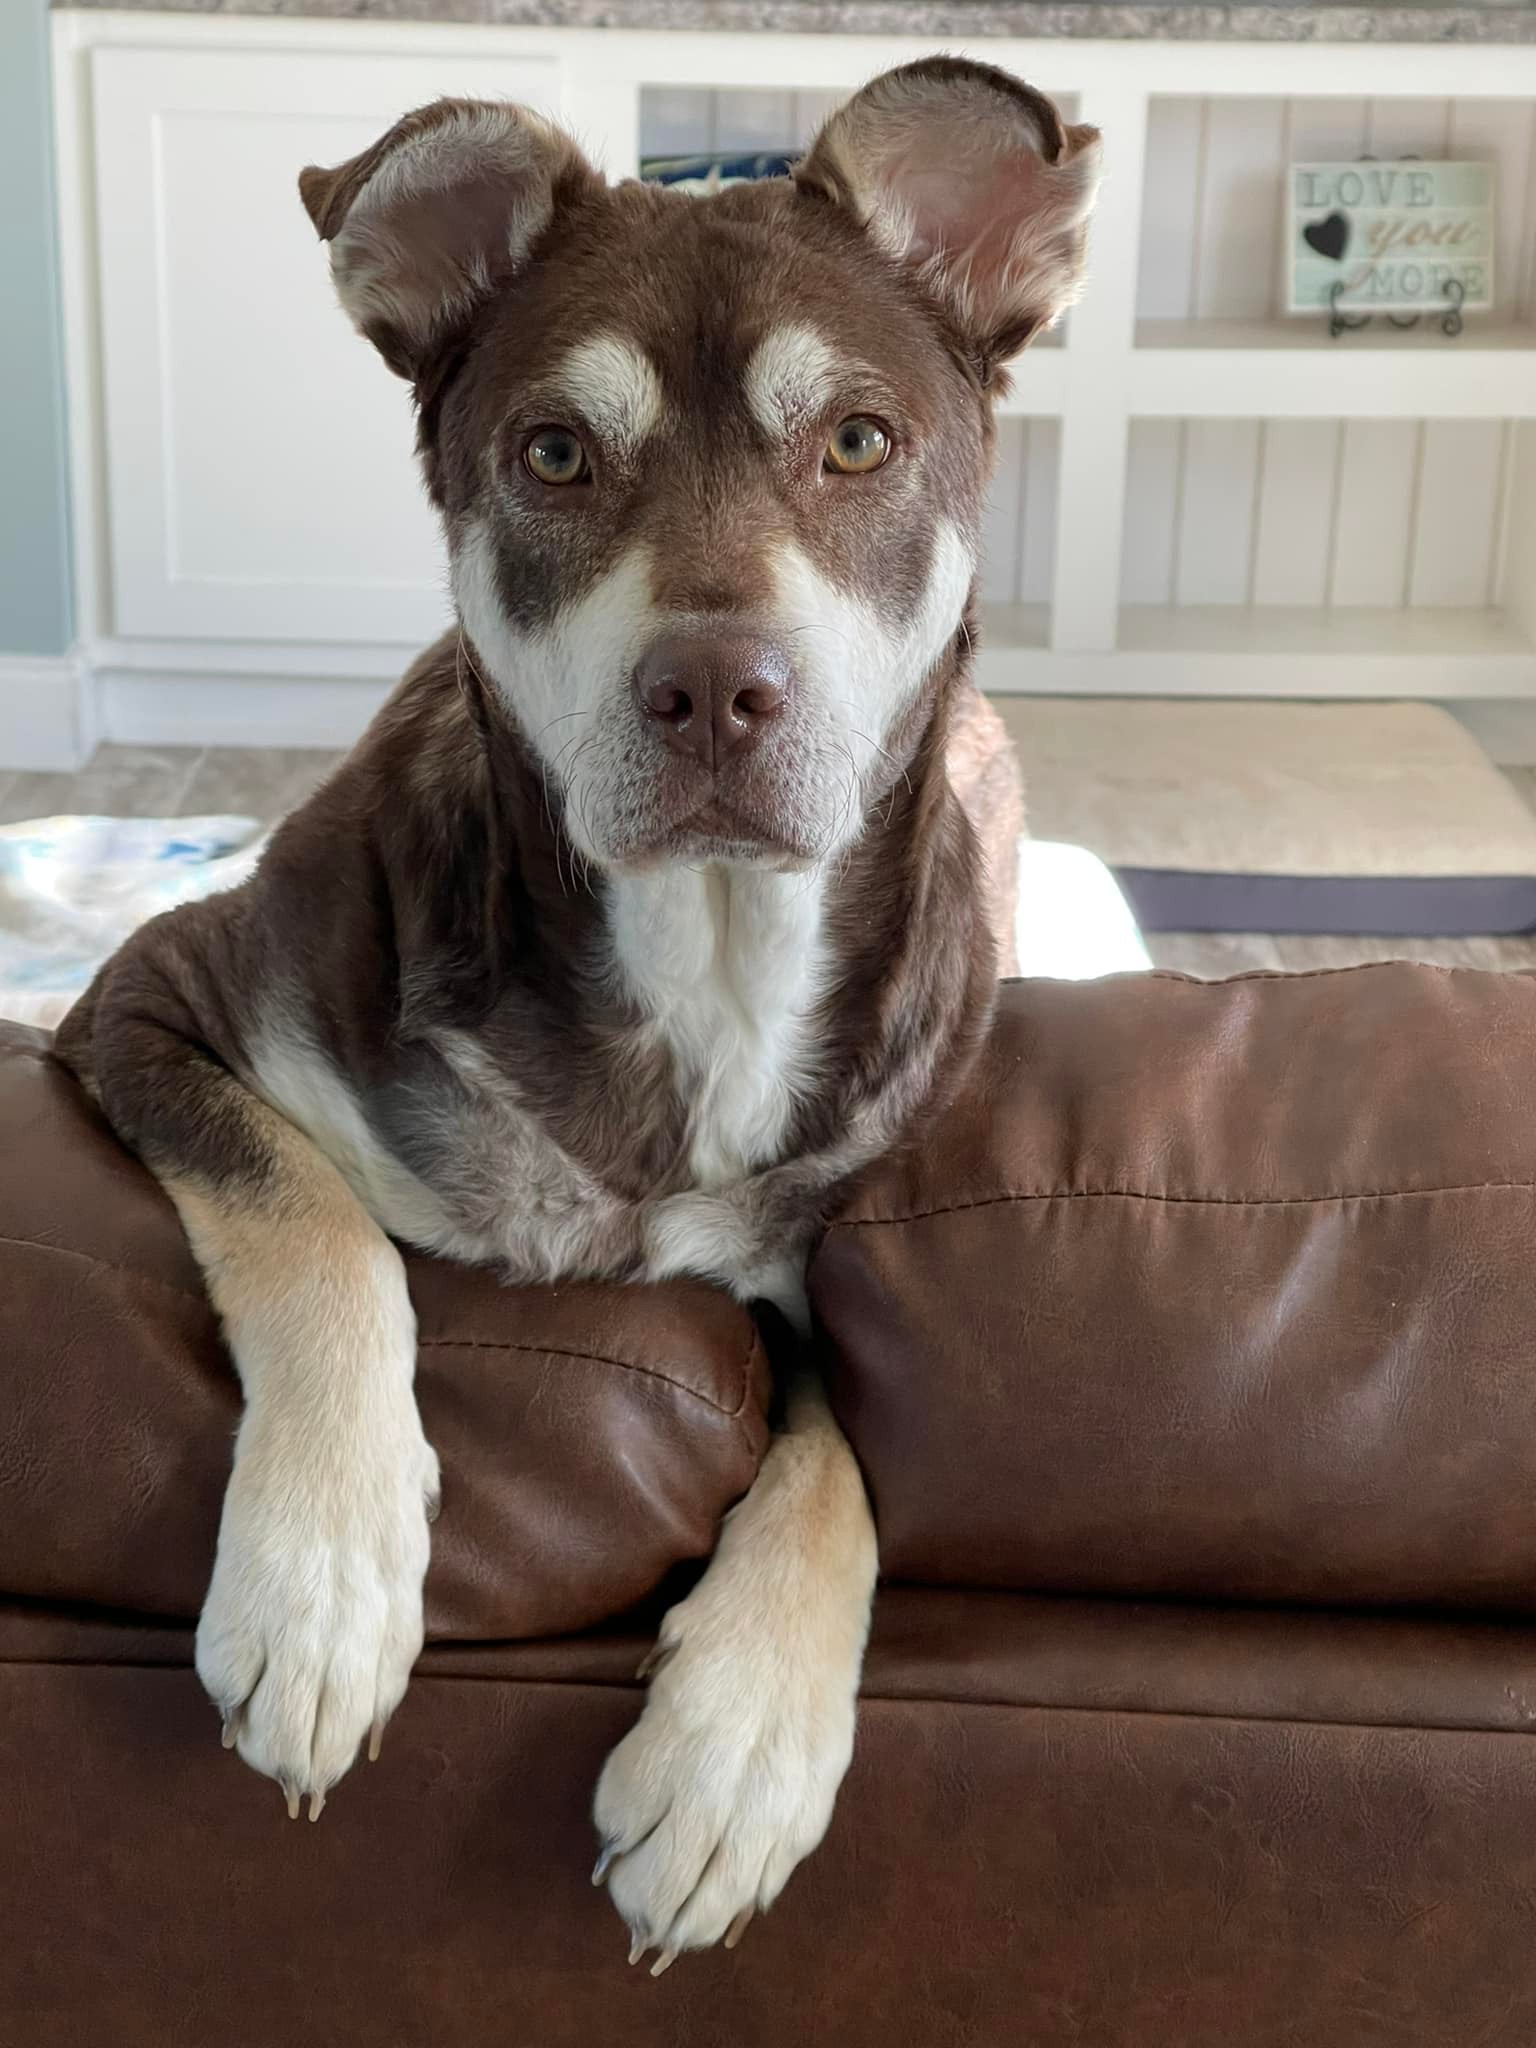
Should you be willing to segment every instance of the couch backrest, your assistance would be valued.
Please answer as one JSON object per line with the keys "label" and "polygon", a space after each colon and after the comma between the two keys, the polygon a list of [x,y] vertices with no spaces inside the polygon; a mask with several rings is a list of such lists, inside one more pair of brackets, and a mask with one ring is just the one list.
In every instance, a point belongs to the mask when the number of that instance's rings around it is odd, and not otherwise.
{"label": "couch backrest", "polygon": [[902,1579],[1067,1592],[1536,1609],[1536,979],[1395,964],[1207,984],[1167,975],[1005,986],[994,1035],[963,1097],[916,1146],[872,1174],[828,1234],[812,1269],[813,1301],[832,1353],[836,1403],[873,1488],[886,1573]]}

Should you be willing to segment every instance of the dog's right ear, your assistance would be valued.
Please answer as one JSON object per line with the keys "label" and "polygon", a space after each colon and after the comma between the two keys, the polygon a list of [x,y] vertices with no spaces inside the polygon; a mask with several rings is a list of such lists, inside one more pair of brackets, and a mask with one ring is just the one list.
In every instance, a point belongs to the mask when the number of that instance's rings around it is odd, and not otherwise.
{"label": "dog's right ear", "polygon": [[882,74],[833,114],[794,173],[799,186],[849,211],[887,256],[906,266],[947,312],[986,381],[1037,332],[1050,325],[1076,296],[1083,271],[1087,223],[1100,179],[1100,138],[1096,128],[1066,124],[1049,98],[992,65],[936,56]]}
{"label": "dog's right ear", "polygon": [[444,99],[408,114],[372,147],[335,169],[308,168],[299,175],[300,196],[320,236],[331,244],[332,273],[343,309],[398,374],[417,381],[445,342],[492,292],[523,266],[562,198],[602,184],[598,174],[567,135],[533,110],[497,103]]}

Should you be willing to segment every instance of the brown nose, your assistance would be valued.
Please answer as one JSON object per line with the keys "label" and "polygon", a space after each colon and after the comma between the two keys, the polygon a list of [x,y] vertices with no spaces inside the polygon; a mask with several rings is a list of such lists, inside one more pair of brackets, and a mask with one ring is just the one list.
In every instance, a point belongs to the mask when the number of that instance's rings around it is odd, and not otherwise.
{"label": "brown nose", "polygon": [[786,654],[770,642],[747,634],[699,632],[666,635],[655,642],[635,670],[634,685],[643,713],[657,724],[668,746],[714,770],[730,756],[755,745],[766,728],[786,710],[791,688],[791,673]]}

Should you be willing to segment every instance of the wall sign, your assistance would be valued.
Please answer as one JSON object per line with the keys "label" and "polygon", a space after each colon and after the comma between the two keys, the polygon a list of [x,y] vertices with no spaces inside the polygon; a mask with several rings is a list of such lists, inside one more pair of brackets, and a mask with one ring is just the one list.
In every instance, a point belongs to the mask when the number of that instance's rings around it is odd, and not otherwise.
{"label": "wall sign", "polygon": [[1287,311],[1426,312],[1444,307],[1459,284],[1467,311],[1488,309],[1493,293],[1493,166],[1489,163],[1406,160],[1295,164],[1290,167]]}

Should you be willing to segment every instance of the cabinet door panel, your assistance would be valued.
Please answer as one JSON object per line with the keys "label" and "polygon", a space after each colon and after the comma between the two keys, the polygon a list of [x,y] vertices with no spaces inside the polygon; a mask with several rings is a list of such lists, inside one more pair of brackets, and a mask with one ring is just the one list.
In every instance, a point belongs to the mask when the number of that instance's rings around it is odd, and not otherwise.
{"label": "cabinet door panel", "polygon": [[325,258],[296,194],[298,169],[355,154],[406,108],[443,93],[504,96],[559,111],[559,70],[555,60],[185,51],[105,48],[95,54],[97,181],[113,626],[123,635],[397,643],[430,639],[447,617],[441,542],[414,465],[410,393],[339,313]]}

